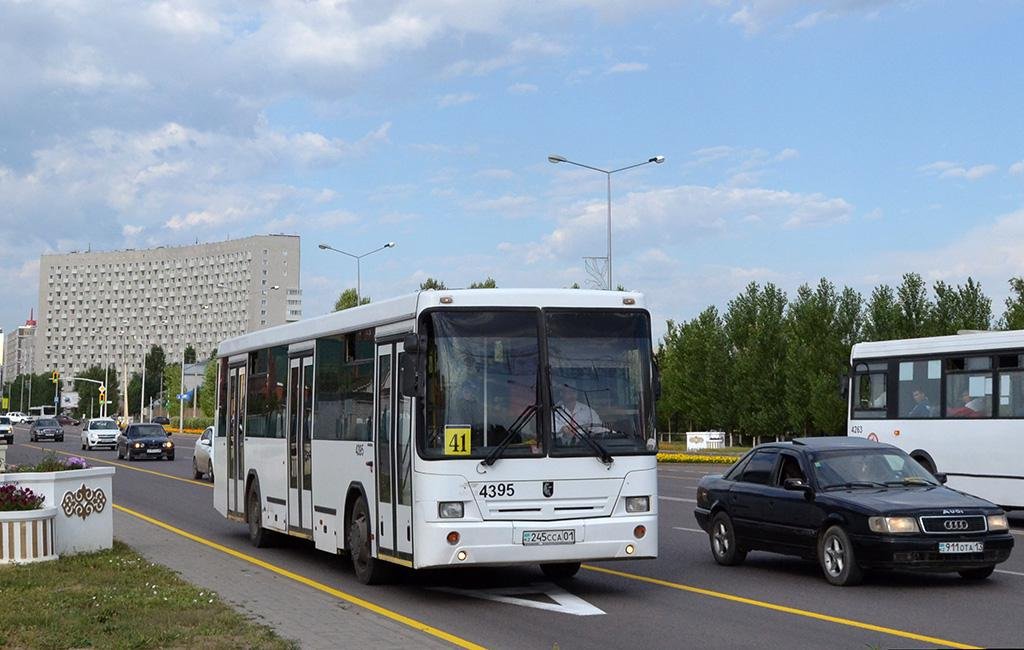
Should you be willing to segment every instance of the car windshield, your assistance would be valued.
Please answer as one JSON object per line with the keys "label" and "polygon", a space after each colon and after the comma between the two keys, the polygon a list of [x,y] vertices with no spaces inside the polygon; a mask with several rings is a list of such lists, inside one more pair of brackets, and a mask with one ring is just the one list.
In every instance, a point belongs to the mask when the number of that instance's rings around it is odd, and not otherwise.
{"label": "car windshield", "polygon": [[422,452],[425,458],[484,458],[504,443],[504,456],[540,455],[537,409],[539,402],[539,344],[537,311],[448,311],[431,313],[425,323],[428,337],[425,426],[419,433]]}
{"label": "car windshield", "polygon": [[0,424],[9,424],[11,423],[9,417],[4,416],[0,416]]}
{"label": "car windshield", "polygon": [[813,469],[820,489],[848,487],[874,487],[922,485],[935,486],[939,484],[932,475],[914,460],[899,450],[889,449],[866,450],[858,449],[823,452],[814,455]]}
{"label": "car windshield", "polygon": [[127,436],[129,438],[158,437],[166,437],[166,433],[162,426],[158,425],[139,425],[129,428]]}
{"label": "car windshield", "polygon": [[655,450],[653,401],[648,373],[645,369],[650,368],[651,342],[646,314],[635,312],[609,313],[610,312],[546,311],[552,401],[554,405],[551,416],[555,450],[591,453],[586,437],[610,454],[651,451]]}
{"label": "car windshield", "polygon": [[51,418],[43,418],[36,421],[37,428],[48,427],[58,427],[59,425],[58,420]]}
{"label": "car windshield", "polygon": [[113,430],[117,429],[116,423],[110,420],[102,420],[90,422],[89,427],[90,430]]}

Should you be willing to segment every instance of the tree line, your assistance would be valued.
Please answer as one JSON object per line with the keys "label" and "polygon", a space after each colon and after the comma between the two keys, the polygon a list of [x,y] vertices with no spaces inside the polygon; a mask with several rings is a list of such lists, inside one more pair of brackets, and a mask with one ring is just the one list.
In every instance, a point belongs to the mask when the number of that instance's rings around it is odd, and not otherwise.
{"label": "tree line", "polygon": [[824,277],[814,287],[804,283],[790,299],[777,285],[752,282],[728,304],[723,314],[712,305],[691,320],[680,323],[668,320],[666,333],[656,353],[662,376],[662,394],[658,404],[659,428],[670,431],[720,430],[754,436],[842,434],[846,421],[846,402],[841,392],[841,380],[847,373],[851,346],[858,342],[949,335],[963,330],[1024,329],[1024,279],[1012,277],[1003,315],[997,320],[993,318],[992,301],[972,277],[960,286],[937,281],[930,288],[918,273],[906,273],[898,286],[878,285],[866,299],[851,287],[838,288]]}

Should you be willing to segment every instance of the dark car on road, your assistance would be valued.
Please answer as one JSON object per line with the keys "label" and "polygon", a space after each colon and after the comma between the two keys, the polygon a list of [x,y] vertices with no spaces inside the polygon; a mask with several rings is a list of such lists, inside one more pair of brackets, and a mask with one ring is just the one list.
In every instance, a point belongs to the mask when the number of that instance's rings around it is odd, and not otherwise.
{"label": "dark car on road", "polygon": [[991,575],[996,565],[1008,558],[1014,543],[1004,511],[987,501],[943,486],[945,475],[934,476],[898,448],[861,438],[801,438],[788,443],[773,443],[757,446],[723,475],[704,476],[698,483],[695,516],[702,529],[708,532],[712,555],[720,565],[737,565],[744,560],[748,551],[770,551],[818,561],[828,582],[837,585],[857,585],[866,569],[886,569],[957,572],[966,579],[983,579]]}
{"label": "dark car on road", "polygon": [[164,416],[157,416],[153,418],[151,422],[163,425],[169,425],[170,421],[168,417]]}
{"label": "dark car on road", "polygon": [[63,426],[77,426],[80,424],[80,420],[72,419],[74,418],[64,414],[56,416],[57,421]]}
{"label": "dark car on road", "polygon": [[174,445],[161,425],[153,423],[129,424],[124,431],[118,436],[116,448],[118,459],[124,458],[130,461],[141,458],[165,458],[169,460],[174,460]]}
{"label": "dark car on road", "polygon": [[35,420],[32,424],[30,430],[30,440],[34,442],[43,439],[48,439],[60,442],[64,441],[64,430],[56,418],[50,417],[43,417]]}

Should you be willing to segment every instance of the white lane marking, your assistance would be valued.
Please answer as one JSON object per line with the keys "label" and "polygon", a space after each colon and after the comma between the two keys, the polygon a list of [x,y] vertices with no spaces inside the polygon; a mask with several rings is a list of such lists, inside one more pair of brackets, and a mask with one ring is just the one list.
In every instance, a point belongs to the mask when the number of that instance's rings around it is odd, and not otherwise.
{"label": "white lane marking", "polygon": [[664,500],[681,502],[694,503],[698,502],[694,499],[683,498],[677,497],[663,496],[659,495],[659,500]]}
{"label": "white lane marking", "polygon": [[[439,587],[434,590],[507,604],[539,609],[552,612],[580,616],[605,615],[604,611],[592,605],[586,601],[554,584],[534,584],[524,587],[512,587],[495,589],[469,590]],[[525,598],[514,597],[527,595],[536,596],[543,596],[555,602],[546,602]]]}
{"label": "white lane marking", "polygon": [[1018,572],[1006,570],[1002,570],[996,569],[995,572],[997,573],[1013,575],[1018,576],[1024,576],[1024,572]]}
{"label": "white lane marking", "polygon": [[706,532],[700,529],[681,527],[673,527],[674,530],[677,530],[698,533],[703,534]]}

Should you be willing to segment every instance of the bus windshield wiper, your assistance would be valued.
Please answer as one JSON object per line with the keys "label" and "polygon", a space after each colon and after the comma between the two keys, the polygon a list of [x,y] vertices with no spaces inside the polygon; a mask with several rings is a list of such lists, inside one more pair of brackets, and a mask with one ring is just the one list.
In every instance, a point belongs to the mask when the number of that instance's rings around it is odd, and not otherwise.
{"label": "bus windshield wiper", "polygon": [[564,406],[556,405],[555,411],[560,412],[569,424],[574,435],[578,437],[586,443],[604,464],[611,465],[614,461],[614,459],[603,446],[594,439],[587,430],[582,427],[572,416]]}
{"label": "bus windshield wiper", "polygon": [[506,435],[501,441],[482,462],[483,465],[492,466],[532,417],[539,410],[540,404],[531,404],[526,406],[513,422]]}
{"label": "bus windshield wiper", "polygon": [[854,481],[838,484],[832,484],[825,487],[824,489],[828,490],[829,489],[858,488],[887,487],[885,483],[870,481]]}

